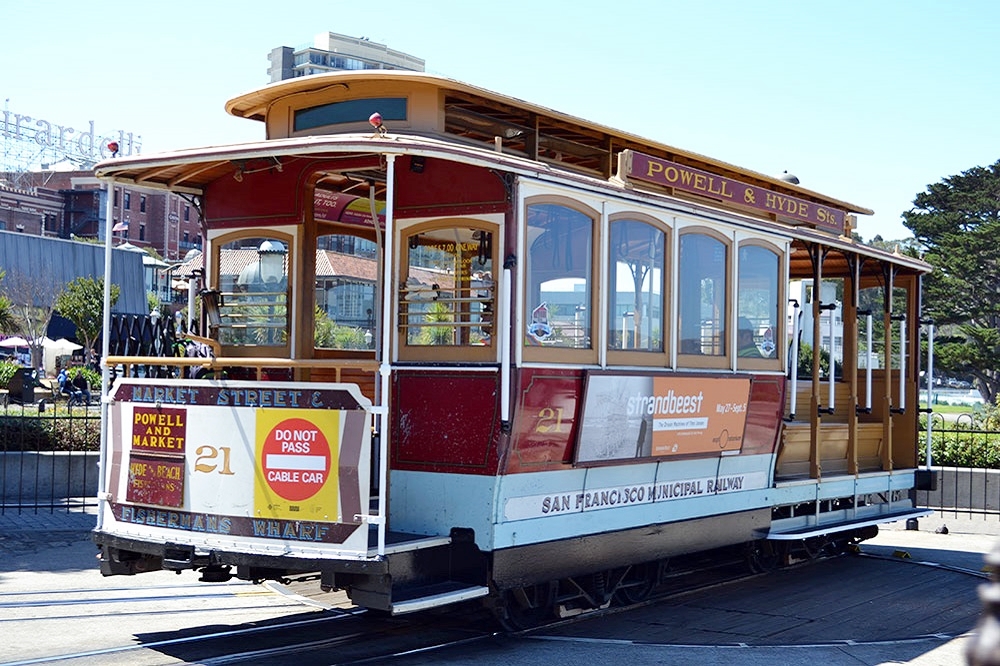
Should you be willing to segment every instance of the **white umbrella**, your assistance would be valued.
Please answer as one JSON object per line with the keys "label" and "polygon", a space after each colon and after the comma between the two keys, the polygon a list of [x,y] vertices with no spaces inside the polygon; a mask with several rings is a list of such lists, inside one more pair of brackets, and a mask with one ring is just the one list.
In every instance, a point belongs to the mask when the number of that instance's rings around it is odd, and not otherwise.
{"label": "white umbrella", "polygon": [[57,355],[68,355],[77,350],[82,349],[82,345],[77,344],[70,341],[65,338],[61,338],[55,341],[46,338],[43,342],[43,347]]}
{"label": "white umbrella", "polygon": [[29,347],[29,341],[20,336],[13,336],[0,341],[0,347],[10,348],[23,347]]}

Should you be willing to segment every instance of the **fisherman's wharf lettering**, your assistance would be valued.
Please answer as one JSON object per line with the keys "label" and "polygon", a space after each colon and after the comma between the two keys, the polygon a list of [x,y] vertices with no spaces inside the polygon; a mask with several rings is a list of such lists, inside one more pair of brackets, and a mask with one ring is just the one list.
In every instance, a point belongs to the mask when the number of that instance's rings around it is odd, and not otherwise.
{"label": "fisherman's wharf lettering", "polygon": [[750,208],[805,223],[828,232],[844,233],[847,214],[843,211],[827,206],[823,206],[794,196],[779,193],[760,187],[633,151],[623,151],[623,178],[660,185],[704,196],[724,202]]}

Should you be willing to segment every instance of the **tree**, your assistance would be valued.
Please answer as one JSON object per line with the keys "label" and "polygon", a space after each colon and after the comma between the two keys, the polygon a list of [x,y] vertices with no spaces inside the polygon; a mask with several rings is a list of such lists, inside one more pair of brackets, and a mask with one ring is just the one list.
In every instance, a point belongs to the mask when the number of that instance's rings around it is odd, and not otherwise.
{"label": "tree", "polygon": [[[4,295],[0,294],[0,331],[9,332],[15,332],[17,324],[14,314],[13,305],[9,298]],[[1,283],[6,274],[4,270],[0,270],[0,281]]]}
{"label": "tree", "polygon": [[[60,293],[56,300],[56,308],[61,315],[76,325],[78,338],[83,340],[87,363],[91,360],[93,348],[103,327],[104,283],[103,278],[79,277],[67,284],[65,290]],[[111,284],[111,306],[116,303],[120,293],[120,286]]]}
{"label": "tree", "polygon": [[924,259],[934,266],[934,271],[924,278],[923,315],[932,317],[943,335],[935,340],[935,365],[947,372],[971,375],[987,404],[993,404],[1000,390],[1000,241],[1000,161],[988,167],[976,167],[928,186],[927,191],[916,196],[913,209],[903,213],[904,223],[925,250]]}
{"label": "tree", "polygon": [[32,367],[38,367],[41,363],[42,340],[45,336],[52,316],[56,298],[64,286],[46,270],[40,270],[35,272],[19,272],[6,275],[1,286],[4,295],[12,305],[12,312],[18,328],[28,340],[31,357]]}

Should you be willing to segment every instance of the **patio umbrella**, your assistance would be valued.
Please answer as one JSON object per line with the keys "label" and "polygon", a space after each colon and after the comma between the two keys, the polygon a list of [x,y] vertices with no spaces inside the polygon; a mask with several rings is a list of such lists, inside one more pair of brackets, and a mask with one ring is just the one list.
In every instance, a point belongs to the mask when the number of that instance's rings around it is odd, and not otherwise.
{"label": "patio umbrella", "polygon": [[23,347],[29,347],[29,341],[20,336],[13,336],[3,339],[0,343],[0,347],[10,348]]}
{"label": "patio umbrella", "polygon": [[70,341],[65,338],[61,338],[54,341],[47,339],[43,343],[43,345],[46,349],[59,356],[72,354],[76,350],[82,349],[82,345],[77,344]]}

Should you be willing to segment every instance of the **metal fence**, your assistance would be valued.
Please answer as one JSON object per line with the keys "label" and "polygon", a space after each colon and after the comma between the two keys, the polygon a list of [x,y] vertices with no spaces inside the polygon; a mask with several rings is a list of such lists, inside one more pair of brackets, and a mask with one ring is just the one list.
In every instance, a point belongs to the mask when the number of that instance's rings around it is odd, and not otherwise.
{"label": "metal fence", "polygon": [[[935,413],[930,416],[930,429],[936,453],[931,460],[935,483],[934,490],[917,492],[916,500],[918,505],[944,514],[1000,520],[1000,469],[996,468],[1000,461],[1000,431],[983,429],[973,415],[967,413],[951,416]],[[921,443],[926,442],[927,430],[921,431]],[[921,455],[919,459],[926,464],[925,456]],[[946,457],[940,454],[946,450]]]}
{"label": "metal fence", "polygon": [[2,496],[0,515],[11,512],[40,511],[84,511],[96,505],[100,435],[100,414],[99,401],[92,402],[91,406],[68,406],[65,400],[53,401],[50,395],[43,394],[35,401],[23,404],[8,404],[0,407],[0,492]]}

